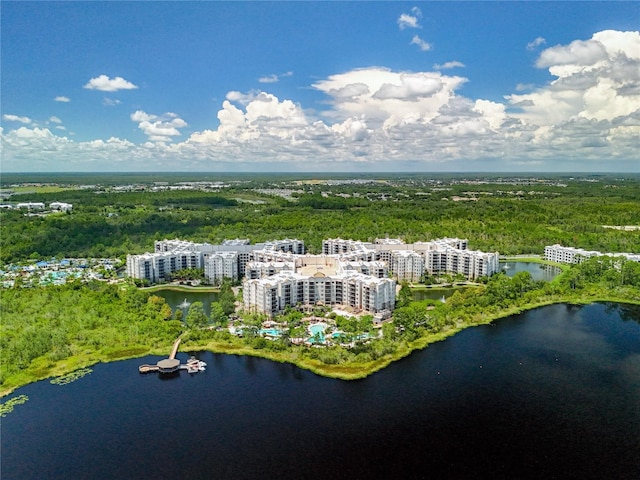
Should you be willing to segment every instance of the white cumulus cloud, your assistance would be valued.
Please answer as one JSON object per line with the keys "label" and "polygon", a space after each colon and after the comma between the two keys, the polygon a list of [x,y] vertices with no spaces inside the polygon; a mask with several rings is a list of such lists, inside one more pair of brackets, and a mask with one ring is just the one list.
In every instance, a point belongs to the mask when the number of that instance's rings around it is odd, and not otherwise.
{"label": "white cumulus cloud", "polygon": [[557,78],[547,85],[526,94],[514,94],[505,96],[511,105],[521,110],[513,116],[535,125],[555,125],[561,122],[581,118],[611,121],[619,117],[628,116],[640,109],[640,40],[640,32],[603,31],[595,34],[588,40],[576,40],[567,45],[557,45],[541,52],[536,64],[540,68],[548,68],[549,72]]}
{"label": "white cumulus cloud", "polygon": [[431,50],[432,46],[431,44],[427,42],[417,35],[414,35],[410,43],[410,44],[414,44],[418,46],[419,47],[421,51],[427,51]]}
{"label": "white cumulus cloud", "polygon": [[32,120],[28,117],[24,116],[19,116],[11,114],[3,114],[3,119],[10,122],[16,122],[26,124],[31,124]]}
{"label": "white cumulus cloud", "polygon": [[121,77],[117,77],[111,78],[104,74],[91,79],[85,84],[83,88],[87,89],[111,92],[122,90],[126,90],[137,89],[137,86]]}
{"label": "white cumulus cloud", "polygon": [[403,13],[400,16],[397,20],[397,23],[400,29],[402,30],[406,28],[421,28],[419,20],[422,16],[421,10],[417,7],[413,7],[411,10],[411,14]]}
{"label": "white cumulus cloud", "polygon": [[178,117],[175,113],[169,112],[159,115],[149,114],[143,111],[139,110],[130,115],[131,120],[138,123],[138,127],[148,138],[149,142],[168,142],[173,137],[181,135],[181,133],[178,129],[186,127],[187,123],[182,119]]}
{"label": "white cumulus cloud", "polygon": [[70,98],[69,98],[65,96],[58,96],[54,98],[54,101],[63,103],[67,103],[71,101]]}

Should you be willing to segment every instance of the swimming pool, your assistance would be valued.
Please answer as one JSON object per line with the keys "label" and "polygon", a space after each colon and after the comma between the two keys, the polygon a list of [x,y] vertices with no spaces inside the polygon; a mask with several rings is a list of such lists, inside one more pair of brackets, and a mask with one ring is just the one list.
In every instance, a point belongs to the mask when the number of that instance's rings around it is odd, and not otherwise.
{"label": "swimming pool", "polygon": [[260,329],[259,332],[262,335],[274,336],[275,337],[282,335],[282,331],[274,328],[269,328],[267,329]]}
{"label": "swimming pool", "polygon": [[324,333],[328,325],[325,323],[320,322],[313,324],[309,325],[309,330],[312,336],[307,340],[311,343],[325,343],[325,338]]}

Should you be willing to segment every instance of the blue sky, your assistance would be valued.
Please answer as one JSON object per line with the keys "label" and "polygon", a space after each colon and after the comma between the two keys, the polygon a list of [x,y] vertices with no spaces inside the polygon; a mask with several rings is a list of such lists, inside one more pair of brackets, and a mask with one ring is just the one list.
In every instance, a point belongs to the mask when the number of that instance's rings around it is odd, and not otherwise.
{"label": "blue sky", "polygon": [[635,2],[28,2],[1,1],[1,34],[2,170],[23,172],[60,171],[527,171],[640,171],[640,5]]}

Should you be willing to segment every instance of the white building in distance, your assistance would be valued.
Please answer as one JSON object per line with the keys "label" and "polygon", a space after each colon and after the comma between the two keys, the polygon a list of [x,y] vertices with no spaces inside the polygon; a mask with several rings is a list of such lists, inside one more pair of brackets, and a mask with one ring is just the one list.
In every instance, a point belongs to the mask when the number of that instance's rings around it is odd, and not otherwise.
{"label": "white building in distance", "polygon": [[632,261],[640,262],[640,254],[622,253],[604,253],[597,251],[592,251],[571,247],[565,247],[558,244],[546,246],[544,255],[546,260],[559,263],[576,264],[595,256],[607,256],[620,257]]}
{"label": "white building in distance", "polygon": [[73,210],[73,205],[68,203],[60,202],[50,202],[49,206],[51,210],[56,210],[65,212],[69,212]]}

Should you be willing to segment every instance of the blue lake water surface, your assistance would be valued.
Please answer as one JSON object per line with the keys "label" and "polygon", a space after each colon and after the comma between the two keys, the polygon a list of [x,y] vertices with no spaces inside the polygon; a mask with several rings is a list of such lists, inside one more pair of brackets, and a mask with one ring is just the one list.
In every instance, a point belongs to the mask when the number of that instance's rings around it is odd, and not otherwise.
{"label": "blue lake water surface", "polygon": [[[395,363],[364,380],[347,382],[320,377],[290,365],[255,358],[203,353],[197,355],[208,364],[206,372],[163,379],[154,374],[139,375],[137,365],[160,360],[154,357],[96,365],[92,374],[62,387],[45,381],[19,388],[11,397],[26,393],[30,400],[2,419],[2,479],[255,479],[488,478],[594,478],[640,479],[640,307],[596,304],[583,307],[553,305],[498,321],[495,325],[471,328]],[[189,356],[186,351],[178,355],[183,361]]]}

